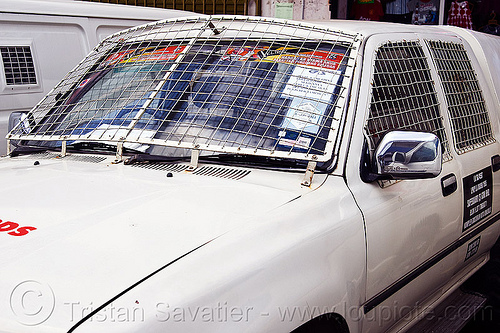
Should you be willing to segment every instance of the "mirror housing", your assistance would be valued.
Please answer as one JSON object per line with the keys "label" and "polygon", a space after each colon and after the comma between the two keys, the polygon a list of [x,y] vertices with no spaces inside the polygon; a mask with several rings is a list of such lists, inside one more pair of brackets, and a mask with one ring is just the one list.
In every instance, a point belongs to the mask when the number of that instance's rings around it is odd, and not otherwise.
{"label": "mirror housing", "polygon": [[22,129],[24,133],[29,133],[34,125],[34,121],[33,117],[30,113],[21,111],[14,111],[9,115],[8,126],[8,132],[9,132],[14,128],[20,123],[21,123]]}
{"label": "mirror housing", "polygon": [[442,166],[442,153],[440,140],[435,134],[423,132],[403,131],[393,131],[386,134],[382,139],[376,149],[372,160],[370,169],[363,179],[368,182],[376,180],[420,179],[437,177],[441,172]]}
{"label": "mirror housing", "polygon": [[[8,134],[17,126],[19,126],[23,133],[28,134],[32,130],[35,125],[35,122],[32,114],[24,111],[14,111],[9,115],[8,126]],[[19,146],[19,140],[10,140],[10,145],[17,147]],[[8,147],[9,152],[10,147]]]}

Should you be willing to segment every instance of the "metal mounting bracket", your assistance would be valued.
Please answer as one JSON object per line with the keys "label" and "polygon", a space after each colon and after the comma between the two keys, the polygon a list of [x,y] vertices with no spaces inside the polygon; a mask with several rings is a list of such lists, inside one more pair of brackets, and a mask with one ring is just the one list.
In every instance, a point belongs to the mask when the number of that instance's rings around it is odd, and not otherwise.
{"label": "metal mounting bracket", "polygon": [[63,157],[65,157],[67,154],[67,142],[64,138],[64,140],[62,140],[61,145],[61,152],[60,156]]}
{"label": "metal mounting bracket", "polygon": [[191,158],[190,163],[187,169],[187,171],[194,171],[198,166],[200,151],[199,149],[192,149],[191,152]]}
{"label": "metal mounting bracket", "polygon": [[124,145],[123,141],[119,141],[118,143],[117,141],[117,148],[115,158],[115,160],[111,163],[116,164],[117,164],[123,161],[123,145]]}
{"label": "metal mounting bracket", "polygon": [[318,162],[313,161],[309,161],[307,166],[305,174],[302,182],[301,185],[309,187],[312,183],[312,181],[317,163]]}

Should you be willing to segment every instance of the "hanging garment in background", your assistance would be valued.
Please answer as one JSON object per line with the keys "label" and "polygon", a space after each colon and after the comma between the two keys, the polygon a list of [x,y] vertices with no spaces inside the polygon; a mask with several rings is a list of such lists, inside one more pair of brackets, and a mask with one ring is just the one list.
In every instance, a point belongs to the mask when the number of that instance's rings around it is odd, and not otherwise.
{"label": "hanging garment in background", "polygon": [[490,20],[489,18],[488,24],[480,28],[479,31],[486,33],[495,35],[500,36],[500,25],[498,25],[498,22],[496,18],[496,13],[493,9],[490,14]]}
{"label": "hanging garment in background", "polygon": [[380,21],[384,14],[382,4],[380,0],[355,0],[352,8],[352,12],[354,19],[361,20]]}
{"label": "hanging garment in background", "polygon": [[388,22],[401,23],[411,23],[411,19],[412,15],[408,7],[408,0],[389,0],[386,4],[385,10],[384,21]]}
{"label": "hanging garment in background", "polygon": [[412,19],[412,23],[421,25],[424,24],[438,24],[438,18],[439,0],[413,0],[409,2],[408,7],[413,13]]}
{"label": "hanging garment in background", "polygon": [[468,29],[472,29],[472,12],[471,7],[468,1],[455,1],[451,3],[450,11],[449,9],[447,24],[464,28]]}
{"label": "hanging garment in background", "polygon": [[410,12],[408,8],[408,0],[388,0],[386,4],[386,7],[385,14],[392,14],[397,15],[406,14]]}
{"label": "hanging garment in background", "polygon": [[473,7],[472,20],[476,28],[484,27],[486,25],[490,24],[489,20],[500,20],[500,0],[481,0],[476,2]]}
{"label": "hanging garment in background", "polygon": [[500,26],[498,25],[487,25],[483,27],[479,30],[482,32],[495,35],[500,36]]}

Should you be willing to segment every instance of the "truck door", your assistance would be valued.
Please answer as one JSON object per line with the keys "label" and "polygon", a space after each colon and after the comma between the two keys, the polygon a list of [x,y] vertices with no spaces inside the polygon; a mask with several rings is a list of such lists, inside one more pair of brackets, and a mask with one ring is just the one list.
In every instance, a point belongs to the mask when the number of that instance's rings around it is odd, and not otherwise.
{"label": "truck door", "polygon": [[[354,124],[345,171],[348,184],[364,216],[366,225],[367,267],[366,299],[361,310],[364,315],[363,332],[378,332],[404,317],[432,294],[438,292],[444,281],[452,279],[458,258],[456,252],[443,253],[443,249],[455,243],[460,235],[458,229],[462,224],[462,198],[458,188],[461,184],[460,165],[450,141],[451,134],[435,82],[438,78],[430,59],[430,52],[424,40],[413,34],[393,34],[389,36],[375,36],[366,41],[361,80]],[[372,153],[384,134],[394,130],[407,130],[431,132],[440,137],[443,154],[442,173],[436,178],[415,180],[363,182],[361,174],[366,153]]]}
{"label": "truck door", "polygon": [[462,193],[462,222],[457,226],[459,237],[457,248],[458,261],[454,271],[458,278],[479,267],[487,258],[488,251],[498,238],[498,214],[500,210],[500,155],[498,120],[499,104],[487,77],[491,73],[483,73],[473,51],[468,43],[457,38],[438,39],[430,37],[426,41],[439,77],[445,100],[445,104],[452,131],[452,142],[451,147],[460,166],[461,174],[457,179],[459,192]]}

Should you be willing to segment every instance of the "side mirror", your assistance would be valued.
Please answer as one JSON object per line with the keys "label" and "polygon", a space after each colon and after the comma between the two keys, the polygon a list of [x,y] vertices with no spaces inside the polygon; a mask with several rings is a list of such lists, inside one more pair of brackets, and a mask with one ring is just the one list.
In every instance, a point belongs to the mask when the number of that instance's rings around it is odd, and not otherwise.
{"label": "side mirror", "polygon": [[29,133],[33,127],[35,123],[33,117],[30,113],[19,111],[14,111],[16,112],[12,112],[9,116],[8,127],[8,132],[9,132],[13,129],[20,123],[21,128],[20,128],[23,133]]}
{"label": "side mirror", "polygon": [[441,173],[442,163],[442,154],[440,141],[438,137],[432,133],[403,131],[393,131],[386,134],[380,142],[376,150],[373,158],[372,169],[366,180],[371,181],[379,179],[415,179],[432,178],[437,176]]}

